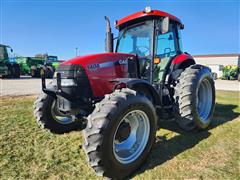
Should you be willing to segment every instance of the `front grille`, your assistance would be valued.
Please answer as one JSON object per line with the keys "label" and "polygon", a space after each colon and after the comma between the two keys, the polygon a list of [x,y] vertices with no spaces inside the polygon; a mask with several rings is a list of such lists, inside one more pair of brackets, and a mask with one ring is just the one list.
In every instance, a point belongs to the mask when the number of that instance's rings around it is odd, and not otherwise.
{"label": "front grille", "polygon": [[62,87],[62,91],[63,91],[71,96],[71,97],[76,98],[89,98],[93,96],[93,95],[89,80],[85,72],[84,68],[80,65],[74,65],[62,64],[57,68],[56,73],[60,73],[62,79],[74,79],[77,85],[77,86],[66,87]]}

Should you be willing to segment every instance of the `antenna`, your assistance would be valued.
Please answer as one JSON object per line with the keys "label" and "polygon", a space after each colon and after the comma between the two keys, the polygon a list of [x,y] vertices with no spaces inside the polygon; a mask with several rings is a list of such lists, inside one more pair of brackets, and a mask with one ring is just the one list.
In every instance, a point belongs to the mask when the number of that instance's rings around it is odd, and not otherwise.
{"label": "antenna", "polygon": [[74,48],[76,49],[76,58],[78,55],[78,47]]}

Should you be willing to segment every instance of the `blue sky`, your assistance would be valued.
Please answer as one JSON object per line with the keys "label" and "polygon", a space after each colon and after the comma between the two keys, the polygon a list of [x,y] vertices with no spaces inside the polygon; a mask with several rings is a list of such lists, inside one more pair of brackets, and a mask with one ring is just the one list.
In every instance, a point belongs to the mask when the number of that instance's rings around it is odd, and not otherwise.
{"label": "blue sky", "polygon": [[[62,59],[68,59],[75,56],[75,49],[77,46],[80,55],[96,53],[104,51],[105,26],[104,15],[109,16],[113,27],[114,21],[137,11],[144,9],[146,5],[150,5],[154,9],[162,10],[170,13],[180,18],[185,25],[185,28],[182,33],[184,50],[194,55],[199,54],[226,53],[240,53],[240,4],[238,0],[195,0],[170,0],[152,1],[126,0],[120,1],[106,0],[102,1],[98,0],[91,1],[83,0],[25,0],[1,0],[1,9],[0,16],[1,22],[0,35],[0,43],[11,45],[16,53],[23,56],[33,56],[38,53],[42,53],[47,52],[53,55],[57,55]],[[116,37],[118,32],[114,30]]]}

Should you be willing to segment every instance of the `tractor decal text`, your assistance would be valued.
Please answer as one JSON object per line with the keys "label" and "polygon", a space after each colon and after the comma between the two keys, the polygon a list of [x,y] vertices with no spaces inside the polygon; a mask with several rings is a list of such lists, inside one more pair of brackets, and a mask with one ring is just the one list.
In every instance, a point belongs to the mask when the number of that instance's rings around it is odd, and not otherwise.
{"label": "tractor decal text", "polygon": [[97,70],[100,66],[100,64],[90,64],[92,65],[88,65],[87,68],[91,71]]}
{"label": "tractor decal text", "polygon": [[118,65],[126,65],[128,64],[128,60],[124,59],[125,60],[120,60],[113,62],[106,62],[98,64],[91,64],[86,67],[91,71],[94,71],[100,68],[104,68]]}

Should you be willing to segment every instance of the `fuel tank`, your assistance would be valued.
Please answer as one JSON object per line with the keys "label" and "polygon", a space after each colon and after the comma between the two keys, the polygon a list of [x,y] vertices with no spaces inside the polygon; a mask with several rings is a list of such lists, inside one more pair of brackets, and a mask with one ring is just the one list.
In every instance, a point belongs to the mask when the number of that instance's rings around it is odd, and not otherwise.
{"label": "fuel tank", "polygon": [[[134,71],[134,69],[130,69],[128,65],[130,60],[136,59],[136,56],[132,54],[116,53],[104,53],[100,54],[96,54],[76,57],[65,62],[60,65],[62,67],[66,65],[80,65],[84,70],[87,77],[89,81],[90,85],[89,91],[92,91],[93,96],[96,97],[103,97],[104,95],[112,92],[115,85],[115,84],[112,80],[116,79],[117,78],[126,78],[130,77],[131,71]],[[89,88],[89,87],[80,87],[80,89],[85,88]]]}

